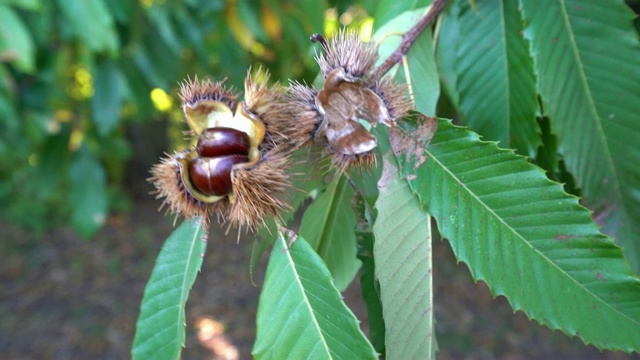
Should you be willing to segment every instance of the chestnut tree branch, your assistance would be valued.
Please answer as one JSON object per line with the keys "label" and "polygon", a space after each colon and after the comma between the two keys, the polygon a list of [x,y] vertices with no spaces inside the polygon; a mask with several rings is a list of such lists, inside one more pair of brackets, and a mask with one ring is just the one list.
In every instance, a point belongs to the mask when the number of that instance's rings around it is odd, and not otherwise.
{"label": "chestnut tree branch", "polygon": [[398,47],[379,67],[375,69],[370,78],[373,81],[379,81],[394,65],[400,62],[407,53],[420,34],[425,30],[427,26],[433,23],[439,13],[443,10],[446,5],[447,0],[434,0],[427,14],[413,27],[403,35],[402,41]]}

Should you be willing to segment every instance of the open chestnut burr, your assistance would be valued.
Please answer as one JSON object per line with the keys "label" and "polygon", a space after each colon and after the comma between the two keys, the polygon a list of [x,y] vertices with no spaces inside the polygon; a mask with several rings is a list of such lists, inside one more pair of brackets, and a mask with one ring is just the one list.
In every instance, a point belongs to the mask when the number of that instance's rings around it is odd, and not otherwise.
{"label": "open chestnut burr", "polygon": [[315,56],[325,81],[322,89],[315,89],[296,82],[292,83],[286,96],[288,106],[281,111],[283,123],[296,128],[295,146],[301,146],[312,141],[324,146],[324,154],[330,158],[332,166],[342,173],[353,166],[362,167],[372,166],[376,161],[375,149],[377,145],[377,139],[369,130],[379,124],[394,126],[396,120],[406,115],[412,106],[406,92],[406,87],[395,83],[389,79],[379,79],[373,76],[374,67],[378,58],[378,43],[364,43],[355,32],[341,31],[328,40],[317,33],[310,38],[314,42],[320,42],[322,50]]}
{"label": "open chestnut burr", "polygon": [[182,83],[180,92],[186,121],[194,138],[194,147],[168,156],[152,168],[150,181],[155,185],[159,198],[164,198],[163,204],[173,213],[187,217],[201,216],[206,225],[212,213],[233,225],[246,226],[254,230],[264,221],[265,216],[276,216],[280,210],[289,206],[282,198],[290,184],[286,171],[288,164],[288,148],[280,142],[281,133],[271,133],[270,128],[279,128],[273,124],[274,111],[282,96],[282,91],[278,85],[272,88],[267,87],[268,75],[260,69],[253,77],[249,71],[245,80],[244,101],[238,101],[238,95],[224,87],[222,82],[200,81],[196,78]]}

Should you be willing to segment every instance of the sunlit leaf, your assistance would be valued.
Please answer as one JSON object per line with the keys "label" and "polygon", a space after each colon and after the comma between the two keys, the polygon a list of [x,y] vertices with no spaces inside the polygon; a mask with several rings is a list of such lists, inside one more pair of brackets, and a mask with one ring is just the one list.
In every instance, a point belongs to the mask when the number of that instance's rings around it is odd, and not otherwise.
{"label": "sunlit leaf", "polygon": [[408,53],[407,58],[409,73],[408,79],[416,110],[426,115],[435,116],[437,103],[440,96],[440,83],[434,55],[432,36],[432,32],[429,27],[420,35]]}
{"label": "sunlit leaf", "polygon": [[407,183],[400,175],[396,159],[385,139],[379,142],[383,155],[383,172],[378,184],[380,194],[376,203],[378,214],[373,229],[375,240],[373,251],[382,304],[386,330],[385,335],[387,358],[400,359],[434,358],[437,347],[435,343],[432,282],[431,239],[430,216],[420,208],[420,204]]}
{"label": "sunlit leaf", "polygon": [[185,306],[190,290],[201,267],[206,245],[206,233],[203,229],[201,221],[197,220],[187,220],[168,237],[158,257],[149,281],[146,286],[142,301],[140,314],[136,326],[136,332],[132,349],[132,359],[179,359],[181,350],[184,345],[185,335]]}
{"label": "sunlit leaf", "polygon": [[289,233],[280,235],[272,251],[265,277],[264,288],[260,296],[257,318],[257,332],[256,339],[252,352],[256,359],[377,359],[377,354],[360,329],[359,322],[343,302],[340,293],[334,286],[330,273],[320,258],[304,239]]}

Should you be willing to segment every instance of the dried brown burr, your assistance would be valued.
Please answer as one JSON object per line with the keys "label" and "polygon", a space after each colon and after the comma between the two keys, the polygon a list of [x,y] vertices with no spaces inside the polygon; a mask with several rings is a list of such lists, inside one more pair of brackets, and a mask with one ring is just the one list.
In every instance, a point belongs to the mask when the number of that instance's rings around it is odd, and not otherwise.
{"label": "dried brown burr", "polygon": [[279,123],[284,127],[296,129],[291,142],[295,148],[311,142],[323,144],[325,155],[331,158],[332,165],[341,173],[354,166],[365,167],[374,165],[376,161],[375,149],[378,141],[369,130],[377,125],[394,126],[396,120],[406,114],[411,106],[405,87],[397,84],[388,79],[376,80],[371,79],[370,75],[378,58],[378,43],[364,43],[355,32],[341,31],[328,41],[319,35],[314,35],[311,39],[321,42],[323,50],[317,54],[316,58],[325,81],[322,89],[317,90],[298,83],[292,83],[289,87],[283,107],[279,116],[283,119]]}

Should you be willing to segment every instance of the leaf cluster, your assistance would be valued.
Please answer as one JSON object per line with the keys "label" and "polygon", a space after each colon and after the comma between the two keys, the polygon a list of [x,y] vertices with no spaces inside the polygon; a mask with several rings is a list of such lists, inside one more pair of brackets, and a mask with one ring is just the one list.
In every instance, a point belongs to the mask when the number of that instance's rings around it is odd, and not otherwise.
{"label": "leaf cluster", "polygon": [[[313,176],[299,181],[294,207],[305,211],[298,235],[274,223],[255,249],[254,263],[270,243],[274,243],[260,300],[254,355],[258,358],[306,357],[329,358],[433,358],[437,352],[432,279],[431,218],[451,245],[458,260],[467,264],[474,279],[485,281],[494,295],[505,295],[512,307],[539,323],[600,348],[629,352],[640,351],[640,293],[638,239],[640,221],[639,170],[640,72],[636,71],[640,48],[632,14],[623,2],[575,1],[461,1],[452,1],[434,30],[422,34],[393,75],[407,83],[417,111],[390,130],[376,129],[380,166],[373,171],[334,176],[327,184]],[[382,59],[398,45],[394,35],[405,33],[426,11],[407,1],[381,1],[375,40],[381,41]],[[371,319],[368,339],[362,333],[356,320],[338,295],[353,279],[360,267],[364,298]],[[454,117],[464,128],[436,115]],[[307,208],[301,206],[306,197],[314,200]],[[292,213],[282,216],[286,224],[294,217]],[[315,175],[309,165],[302,172]]]}

